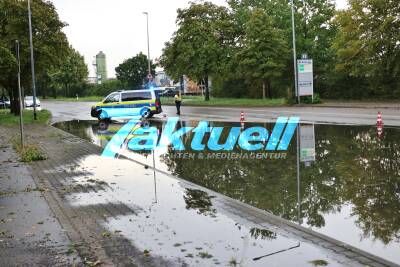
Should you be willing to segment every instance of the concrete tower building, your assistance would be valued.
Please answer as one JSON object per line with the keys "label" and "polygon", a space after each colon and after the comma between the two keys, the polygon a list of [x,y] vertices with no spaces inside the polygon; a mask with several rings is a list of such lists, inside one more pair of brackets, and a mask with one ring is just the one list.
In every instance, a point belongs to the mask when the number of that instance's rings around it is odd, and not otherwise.
{"label": "concrete tower building", "polygon": [[98,83],[101,83],[107,80],[107,73],[106,60],[106,56],[101,50],[96,56],[96,74]]}

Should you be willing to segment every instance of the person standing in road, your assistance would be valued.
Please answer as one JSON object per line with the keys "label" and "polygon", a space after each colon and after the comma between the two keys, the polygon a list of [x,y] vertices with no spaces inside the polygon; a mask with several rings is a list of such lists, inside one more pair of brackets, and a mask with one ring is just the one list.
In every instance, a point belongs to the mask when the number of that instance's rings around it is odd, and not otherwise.
{"label": "person standing in road", "polygon": [[177,111],[177,115],[180,115],[180,110],[182,99],[180,90],[175,94],[174,98]]}

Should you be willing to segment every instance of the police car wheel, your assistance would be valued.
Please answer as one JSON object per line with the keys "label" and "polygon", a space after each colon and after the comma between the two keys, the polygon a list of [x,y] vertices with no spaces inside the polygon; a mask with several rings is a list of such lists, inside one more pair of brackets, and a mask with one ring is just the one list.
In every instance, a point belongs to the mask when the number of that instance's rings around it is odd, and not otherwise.
{"label": "police car wheel", "polygon": [[151,117],[151,113],[149,109],[146,109],[142,111],[141,114],[143,118],[150,118]]}

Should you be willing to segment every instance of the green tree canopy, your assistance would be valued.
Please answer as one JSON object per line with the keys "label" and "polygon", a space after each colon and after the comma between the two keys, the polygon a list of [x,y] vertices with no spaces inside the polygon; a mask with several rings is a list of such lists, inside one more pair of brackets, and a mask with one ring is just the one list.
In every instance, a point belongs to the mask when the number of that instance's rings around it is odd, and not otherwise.
{"label": "green tree canopy", "polygon": [[350,0],[348,9],[338,13],[337,19],[340,29],[339,35],[334,44],[338,57],[337,70],[354,77],[358,77],[368,81],[370,89],[368,95],[389,96],[400,96],[400,19],[400,2],[396,0]]}
{"label": "green tree canopy", "polygon": [[271,98],[271,93],[269,89],[270,85],[272,79],[282,76],[286,66],[287,58],[290,54],[287,42],[282,31],[274,26],[274,22],[272,17],[267,15],[262,9],[256,8],[251,13],[250,19],[246,24],[243,42],[239,51],[235,59],[238,65],[238,74],[245,75],[246,77],[250,77],[256,81],[261,81],[262,87],[263,88],[262,93],[264,99],[267,95]]}
{"label": "green tree canopy", "polygon": [[161,65],[165,68],[166,72],[176,79],[185,74],[197,81],[203,81],[206,87],[205,100],[209,100],[209,91],[208,84],[209,76],[217,75],[221,73],[224,67],[224,64],[229,56],[229,43],[233,41],[229,36],[232,24],[232,20],[228,11],[225,7],[218,6],[208,2],[202,3],[192,3],[189,8],[183,9],[178,9],[177,22],[178,29],[174,34],[171,40],[166,43],[161,60]]}
{"label": "green tree canopy", "polygon": [[[136,89],[145,83],[146,83],[148,72],[148,60],[147,56],[142,53],[140,53],[135,56],[126,60],[118,66],[115,70],[117,79],[124,83],[128,85],[129,88]],[[151,62],[151,70],[153,77],[155,74],[155,65]]]}
{"label": "green tree canopy", "polygon": [[297,45],[298,57],[303,53],[307,53],[309,57],[313,59],[314,74],[315,80],[314,86],[316,91],[320,93],[333,89],[330,78],[335,75],[335,51],[331,46],[337,35],[337,27],[334,20],[336,14],[334,1],[330,0],[303,0],[301,1],[296,1],[296,29],[297,35],[296,39]]}
{"label": "green tree canopy", "polygon": [[[76,50],[70,47],[68,53],[68,55],[65,60],[62,64],[60,70],[54,75],[55,79],[58,83],[62,84],[65,90],[65,96],[74,96],[74,94],[78,93],[77,91],[73,92],[70,91],[71,86],[78,86],[85,82],[88,75],[88,69],[83,56],[79,54]],[[48,73],[45,77],[49,77]]]}
{"label": "green tree canopy", "polygon": [[0,87],[5,87],[9,82],[9,78],[13,79],[16,74],[17,68],[17,61],[14,55],[7,48],[0,46],[0,74],[1,72],[0,79]]}
{"label": "green tree canopy", "polygon": [[[36,73],[39,76],[49,68],[60,66],[67,55],[68,49],[68,42],[66,37],[62,30],[67,24],[61,22],[54,6],[51,2],[40,0],[33,0],[31,4],[32,16],[32,26]],[[27,1],[3,0],[0,3],[0,44],[3,48],[2,54],[6,54],[5,49],[9,51],[6,61],[2,67],[6,67],[10,62],[11,57],[10,54],[15,54],[15,40],[19,40],[20,44],[21,72],[21,83],[27,93],[31,93],[31,72],[29,44],[29,33],[28,20]],[[8,92],[11,98],[13,112],[17,113],[17,100],[18,96],[16,76],[16,71],[11,71],[0,74],[2,75],[1,84]]]}

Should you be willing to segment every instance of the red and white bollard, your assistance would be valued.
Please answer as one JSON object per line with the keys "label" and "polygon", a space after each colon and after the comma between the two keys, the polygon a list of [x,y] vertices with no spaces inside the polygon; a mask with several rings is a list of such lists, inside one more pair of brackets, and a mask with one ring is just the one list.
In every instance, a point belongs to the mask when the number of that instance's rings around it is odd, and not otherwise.
{"label": "red and white bollard", "polygon": [[244,113],[245,112],[241,111],[240,120],[241,127],[242,131],[244,128],[244,124],[245,120]]}
{"label": "red and white bollard", "polygon": [[379,110],[377,117],[377,123],[378,127],[379,125],[383,125],[382,114]]}
{"label": "red and white bollard", "polygon": [[379,110],[377,117],[377,135],[379,139],[381,139],[383,135],[383,125],[382,114]]}

